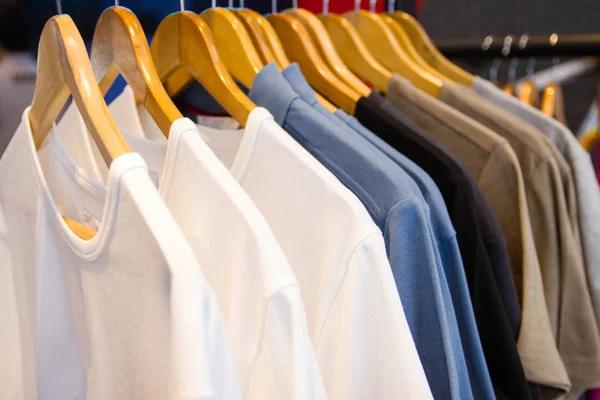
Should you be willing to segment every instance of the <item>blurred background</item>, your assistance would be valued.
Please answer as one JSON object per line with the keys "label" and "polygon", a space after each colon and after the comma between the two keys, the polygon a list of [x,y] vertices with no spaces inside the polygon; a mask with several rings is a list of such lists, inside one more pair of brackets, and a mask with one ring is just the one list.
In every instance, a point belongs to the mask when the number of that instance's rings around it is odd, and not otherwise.
{"label": "blurred background", "polygon": [[[399,0],[393,3],[393,7],[407,12],[418,18],[434,41],[463,40],[482,40],[489,35],[500,41],[507,35],[514,35],[516,41],[522,35],[551,35],[588,34],[600,32],[600,1],[594,0]],[[49,0],[0,0],[0,44],[7,52],[28,52],[34,55],[41,30],[49,17],[56,14],[56,2]],[[567,124],[576,133],[598,92],[598,71],[591,71],[563,84]],[[63,12],[71,15],[85,40],[90,41],[96,21],[103,10],[115,2],[100,0],[62,0]],[[119,4],[131,9],[138,17],[148,35],[153,32],[163,17],[179,9],[179,0],[150,1],[134,0],[124,0]],[[522,59],[512,63],[513,72],[509,71],[510,56],[496,62],[497,80],[504,84],[512,73],[515,79],[526,76],[528,69],[538,71],[559,63],[564,63],[568,58],[554,59],[542,57],[534,60]],[[272,12],[274,3],[279,11],[293,6],[292,0],[247,0],[243,5],[265,14]],[[474,73],[489,78],[492,60],[454,58],[455,62]],[[355,8],[354,0],[330,0],[329,12],[342,12]],[[211,0],[185,0],[186,9],[201,12],[211,6]],[[323,0],[298,0],[298,6],[316,13],[322,12]],[[391,4],[379,0],[374,6],[380,11],[388,8]],[[107,96],[107,101],[119,90],[117,85]],[[226,7],[231,3],[219,0],[216,5]],[[362,0],[361,8],[369,8],[369,1]],[[239,0],[235,0],[233,7],[240,7]]]}

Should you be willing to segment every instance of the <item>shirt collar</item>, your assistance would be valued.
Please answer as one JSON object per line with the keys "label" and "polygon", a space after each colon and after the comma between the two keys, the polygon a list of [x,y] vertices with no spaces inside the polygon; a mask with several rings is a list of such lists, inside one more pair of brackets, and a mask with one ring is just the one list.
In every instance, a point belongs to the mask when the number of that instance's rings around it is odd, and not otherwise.
{"label": "shirt collar", "polygon": [[249,93],[249,98],[258,105],[267,109],[271,113],[278,124],[282,127],[287,113],[292,102],[299,97],[287,81],[274,63],[270,63],[261,69],[261,70],[254,79],[251,89]]}
{"label": "shirt collar", "polygon": [[297,63],[292,63],[286,68],[282,71],[283,76],[297,94],[306,102],[312,106],[318,102],[315,92],[312,88],[308,83],[302,73]]}

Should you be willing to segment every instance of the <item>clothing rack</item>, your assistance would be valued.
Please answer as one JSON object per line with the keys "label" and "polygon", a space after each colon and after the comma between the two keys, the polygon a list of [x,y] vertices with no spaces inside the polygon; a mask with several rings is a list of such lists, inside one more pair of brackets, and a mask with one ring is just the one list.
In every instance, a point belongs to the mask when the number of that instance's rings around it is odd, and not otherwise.
{"label": "clothing rack", "polygon": [[482,39],[440,40],[434,43],[447,58],[466,58],[489,59],[501,57],[567,57],[600,56],[600,34],[561,35],[554,33],[550,35],[540,36],[517,35],[497,36],[488,36]]}

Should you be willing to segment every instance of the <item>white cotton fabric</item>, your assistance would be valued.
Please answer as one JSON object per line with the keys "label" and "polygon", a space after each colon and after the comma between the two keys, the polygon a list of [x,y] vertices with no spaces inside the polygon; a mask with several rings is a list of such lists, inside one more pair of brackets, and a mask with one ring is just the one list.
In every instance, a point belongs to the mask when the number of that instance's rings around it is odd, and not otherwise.
{"label": "white cotton fabric", "polygon": [[[191,248],[149,178],[146,166],[137,153],[124,154],[112,162],[104,197],[99,202],[92,199],[101,193],[78,168],[48,161],[54,150],[51,132],[43,147],[36,154],[27,109],[24,113],[21,124],[0,161],[0,207],[4,214],[14,280],[23,370],[23,399],[121,399],[132,398],[155,399],[227,399],[240,397],[231,352],[216,300],[205,280]],[[91,240],[80,239],[65,225],[63,215],[98,231]]]}
{"label": "white cotton fabric", "polygon": [[[257,108],[251,112],[245,130],[227,130],[210,128],[231,128],[233,119],[198,117],[200,134],[256,204],[266,218],[283,248],[299,281],[307,316],[310,335],[313,342],[329,398],[336,399],[362,399],[367,398],[390,399],[426,399],[432,396],[406,320],[387,258],[382,235],[359,200],[327,170],[278,126],[265,108]],[[135,135],[139,136],[156,137],[156,129],[142,122],[129,120],[131,130],[144,125]],[[133,105],[133,98],[126,89],[113,113],[125,108],[125,101]]]}
{"label": "white cotton fabric", "polygon": [[15,400],[24,399],[23,373],[21,359],[21,345],[19,333],[19,325],[17,311],[16,294],[15,296],[13,275],[8,244],[8,240],[2,208],[0,206],[0,356],[0,399],[8,399]]}
{"label": "white cotton fabric", "polygon": [[477,76],[471,88],[502,108],[535,127],[544,133],[563,155],[573,171],[577,201],[579,225],[588,284],[594,307],[596,321],[600,328],[600,201],[600,191],[590,156],[579,143],[571,131],[564,125],[534,108],[522,103],[517,99],[507,95],[492,84]]}
{"label": "white cotton fabric", "polygon": [[265,216],[288,257],[299,281],[307,314],[309,328],[329,398],[334,399],[426,399],[432,396],[408,326],[386,254],[383,237],[362,203],[327,170],[281,128],[265,108],[257,108],[251,112],[244,130],[221,130],[199,125],[200,134],[243,187]]}
{"label": "white cotton fabric", "polygon": [[[328,397],[332,399],[428,399],[432,396],[408,326],[387,258],[382,235],[359,200],[328,171],[276,124],[269,112],[262,107],[251,111],[245,130],[227,131],[200,127],[200,135],[229,170],[265,217],[290,262],[299,284],[308,323],[308,331],[314,347]],[[161,134],[155,124],[149,122],[145,110],[138,106],[139,119],[135,118],[135,103],[131,90],[127,87],[122,95],[110,105],[111,112],[122,129],[131,130],[131,137],[145,137],[160,141]],[[148,145],[153,143],[131,140],[130,144],[144,155],[149,165],[155,162]],[[232,119],[202,117],[202,121],[212,126],[231,126]]]}
{"label": "white cotton fabric", "polygon": [[[148,165],[150,177],[159,188],[159,192],[191,245],[202,266],[202,271],[217,297],[231,343],[244,399],[326,399],[326,394],[307,328],[306,318],[298,283],[286,258],[263,216],[236,181],[199,136],[196,126],[188,119],[177,120],[171,127],[168,141],[151,120],[144,122],[154,127],[156,140],[149,140],[136,134],[134,123],[140,123],[132,95],[128,90],[130,103],[119,98],[110,108],[129,145],[143,157]],[[66,113],[59,125],[62,140],[77,162],[87,166],[98,179],[106,175],[106,169],[76,109],[72,107]],[[78,149],[90,149],[91,153],[82,152]]]}

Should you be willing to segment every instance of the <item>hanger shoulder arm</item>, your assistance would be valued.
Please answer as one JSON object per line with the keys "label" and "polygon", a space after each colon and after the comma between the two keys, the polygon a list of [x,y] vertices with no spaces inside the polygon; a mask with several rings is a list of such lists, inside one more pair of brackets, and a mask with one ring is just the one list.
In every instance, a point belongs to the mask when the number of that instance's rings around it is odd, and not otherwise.
{"label": "hanger shoulder arm", "polygon": [[101,89],[106,92],[120,73],[133,90],[137,101],[144,105],[164,134],[167,135],[173,122],[182,116],[165,91],[156,71],[145,35],[138,20],[131,11],[123,7],[110,7],[102,13],[96,26],[92,43],[91,60],[95,75],[100,84]]}
{"label": "hanger shoulder arm", "polygon": [[[256,106],[241,90],[230,76],[216,49],[211,31],[205,21],[196,14],[189,12],[182,12],[172,14],[163,20],[157,30],[151,48],[153,58],[157,60],[157,68],[161,81],[170,82],[170,78],[177,76],[182,76],[186,78],[176,86],[180,89],[185,87],[195,79],[203,85],[208,91],[240,124],[245,125],[249,114]],[[179,74],[183,70],[186,74]],[[167,88],[171,87],[168,83]]]}
{"label": "hanger shoulder arm", "polygon": [[267,18],[271,23],[282,41],[285,45],[286,52],[292,61],[298,62],[303,73],[309,83],[319,92],[338,106],[342,108],[349,113],[353,113],[360,96],[333,74],[320,57],[308,33],[299,21],[289,15],[280,13],[271,15]]}
{"label": "hanger shoulder arm", "polygon": [[391,78],[392,73],[380,64],[370,53],[356,31],[352,24],[341,16],[336,14],[321,14],[319,17],[323,23],[329,34],[335,47],[339,49],[338,53],[353,72],[362,77],[371,83],[375,89],[381,92],[387,92],[388,83]]}
{"label": "hanger shoulder arm", "polygon": [[44,28],[40,39],[38,61],[38,77],[29,117],[33,131],[35,144],[38,148],[44,140],[67,100],[70,93],[82,116],[90,133],[107,164],[119,156],[130,151],[129,147],[116,126],[108,110],[94,76],[84,43],[71,18],[65,14],[51,18]]}

